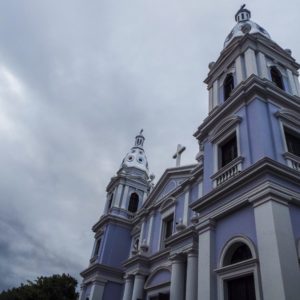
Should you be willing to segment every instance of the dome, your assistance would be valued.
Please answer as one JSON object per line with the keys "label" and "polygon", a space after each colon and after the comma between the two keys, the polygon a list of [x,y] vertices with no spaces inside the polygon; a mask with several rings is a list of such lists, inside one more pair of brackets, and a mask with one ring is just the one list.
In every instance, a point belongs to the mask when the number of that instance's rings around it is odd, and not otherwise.
{"label": "dome", "polygon": [[251,14],[250,10],[245,9],[245,5],[243,5],[240,9],[235,15],[235,19],[237,23],[226,38],[224,44],[224,48],[228,45],[229,45],[231,41],[237,37],[240,37],[245,35],[246,34],[253,34],[258,33],[269,39],[271,39],[270,35],[269,34],[266,30],[256,23],[250,20]]}
{"label": "dome", "polygon": [[141,170],[147,173],[148,174],[149,173],[147,157],[146,156],[143,148],[143,144],[145,139],[141,132],[144,130],[140,130],[142,131],[136,136],[135,140],[135,144],[131,149],[126,155],[122,162],[121,168],[125,166],[128,167],[133,167]]}

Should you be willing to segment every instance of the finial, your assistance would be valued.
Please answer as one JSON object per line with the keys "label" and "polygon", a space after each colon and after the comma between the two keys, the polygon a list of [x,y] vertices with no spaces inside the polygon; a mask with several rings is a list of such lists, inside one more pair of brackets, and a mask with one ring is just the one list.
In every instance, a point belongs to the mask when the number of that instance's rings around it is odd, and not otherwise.
{"label": "finial", "polygon": [[139,135],[142,135],[143,131],[143,129],[141,129]]}

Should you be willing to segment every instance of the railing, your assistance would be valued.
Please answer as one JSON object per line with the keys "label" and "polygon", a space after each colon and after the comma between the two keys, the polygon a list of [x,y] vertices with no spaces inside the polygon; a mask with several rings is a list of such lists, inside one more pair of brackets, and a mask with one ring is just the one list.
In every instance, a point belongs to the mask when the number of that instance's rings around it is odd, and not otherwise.
{"label": "railing", "polygon": [[284,156],[286,160],[288,166],[297,171],[300,171],[300,157],[297,156],[291,153],[288,152],[284,154]]}
{"label": "railing", "polygon": [[224,183],[228,180],[232,178],[241,172],[242,168],[242,164],[243,158],[241,157],[239,157],[235,159],[227,165],[219,170],[216,174],[212,176],[213,182],[213,187],[216,187]]}

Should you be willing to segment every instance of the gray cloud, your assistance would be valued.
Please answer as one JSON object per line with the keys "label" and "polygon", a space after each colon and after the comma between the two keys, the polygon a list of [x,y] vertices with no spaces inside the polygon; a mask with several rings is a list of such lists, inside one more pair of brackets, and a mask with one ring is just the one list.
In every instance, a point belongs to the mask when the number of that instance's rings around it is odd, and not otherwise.
{"label": "gray cloud", "polygon": [[[132,145],[135,134],[144,127],[146,138],[145,147],[151,170],[159,177],[165,168],[175,165],[171,157],[178,143],[186,144],[187,150],[183,157],[183,163],[192,163],[197,152],[197,144],[192,135],[207,113],[207,94],[205,86],[202,82],[208,71],[207,64],[218,57],[226,36],[234,25],[233,15],[241,4],[238,0],[230,2],[213,0],[208,3],[195,0],[184,1],[95,1],[41,1],[31,0],[25,1],[12,0],[0,2],[0,204],[0,291],[40,275],[67,272],[79,278],[79,272],[87,266],[93,243],[93,233],[89,230],[101,215],[105,200],[105,187],[118,168],[124,156]],[[255,0],[249,5],[254,19],[269,31],[274,40],[284,47],[292,49],[294,57],[300,59],[297,28],[299,4],[296,0],[285,1],[285,13],[282,12],[282,3]]]}

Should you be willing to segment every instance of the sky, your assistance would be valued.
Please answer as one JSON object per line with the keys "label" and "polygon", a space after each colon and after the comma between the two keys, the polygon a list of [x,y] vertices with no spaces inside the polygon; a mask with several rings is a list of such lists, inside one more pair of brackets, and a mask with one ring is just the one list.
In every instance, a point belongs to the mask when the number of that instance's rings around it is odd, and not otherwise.
{"label": "sky", "polygon": [[[176,166],[172,157],[179,143],[187,147],[182,157],[182,164],[194,163],[198,145],[193,134],[208,113],[208,93],[203,82],[208,72],[208,63],[217,59],[227,35],[235,24],[234,15],[243,2],[235,0],[228,1],[212,0],[208,1],[192,0],[129,0],[125,1],[107,0],[0,0],[0,230],[0,291],[43,275],[68,273],[80,280],[80,272],[88,266],[93,244],[92,226],[101,217],[106,197],[106,186],[119,168],[123,158],[133,145],[136,134],[143,128],[146,140],[144,146],[148,160],[150,171],[156,175],[156,182],[166,168]],[[252,18],[269,32],[273,40],[283,47],[291,49],[294,57],[300,62],[299,23],[300,0],[273,1],[269,0],[251,0],[246,4],[252,13]]]}

